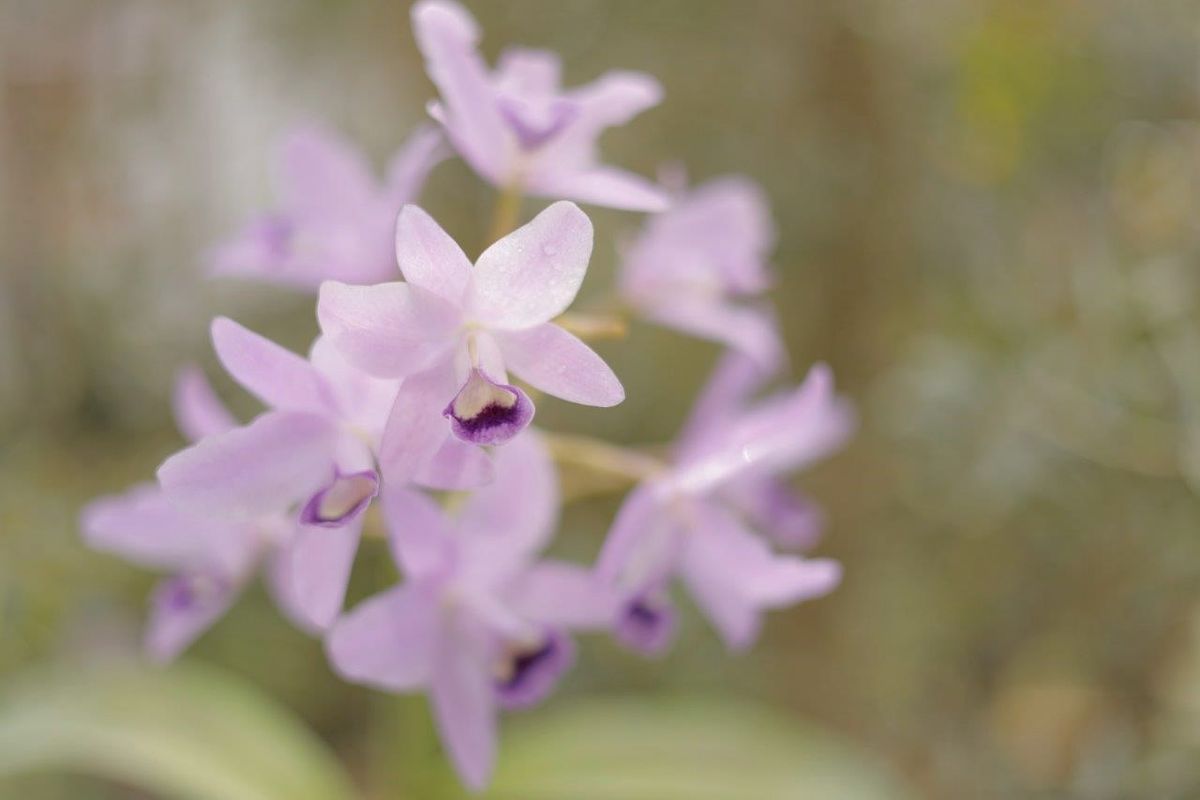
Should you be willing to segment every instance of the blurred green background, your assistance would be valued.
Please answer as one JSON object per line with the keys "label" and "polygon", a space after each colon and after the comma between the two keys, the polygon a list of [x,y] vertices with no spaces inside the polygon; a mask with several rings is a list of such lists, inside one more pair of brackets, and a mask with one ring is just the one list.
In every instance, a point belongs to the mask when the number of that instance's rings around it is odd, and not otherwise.
{"label": "blurred green background", "polygon": [[[760,647],[735,658],[694,618],[669,658],[645,664],[603,641],[590,641],[552,706],[523,716],[502,746],[502,768],[547,774],[567,762],[532,743],[578,738],[620,772],[616,743],[658,715],[683,762],[705,751],[705,736],[754,751],[782,747],[773,724],[793,725],[797,743],[778,760],[830,767],[823,781],[711,797],[868,797],[853,781],[869,769],[888,776],[879,796],[940,798],[1193,798],[1200,793],[1200,7],[1187,0],[930,0],[469,2],[483,25],[488,56],[513,43],[562,51],[570,84],[618,67],[649,70],[666,84],[666,102],[603,140],[608,159],[647,174],[679,160],[695,180],[742,171],[766,186],[780,230],[777,301],[797,374],[825,359],[861,410],[862,428],[850,448],[797,481],[825,506],[832,524],[818,551],[844,560],[847,580],[833,596],[771,617]],[[75,518],[86,499],[146,478],[178,444],[166,402],[177,365],[197,360],[215,377],[206,321],[222,312],[300,349],[317,330],[310,297],[203,278],[203,250],[269,202],[272,145],[291,122],[320,118],[362,143],[378,165],[420,119],[431,94],[400,2],[207,2],[8,0],[0,7],[0,698],[52,664],[70,687],[90,681],[98,665],[134,652],[152,576],[80,546]],[[445,769],[424,731],[421,705],[342,684],[333,678],[316,643],[289,629],[257,589],[187,655],[192,667],[240,677],[308,722],[369,798],[435,797]],[[630,391],[625,405],[604,411],[542,403],[539,424],[635,443],[669,441],[714,360],[716,348],[638,326],[628,340],[601,347]],[[494,194],[457,161],[437,169],[421,202],[466,243],[482,238]],[[0,798],[157,798],[128,780],[82,778],[45,769],[0,783]],[[574,503],[564,515],[560,548],[584,559],[596,550],[619,497]],[[616,242],[637,230],[637,216],[593,209],[599,242],[584,294],[601,295],[613,277]],[[359,562],[356,597],[389,579],[379,547]],[[562,720],[595,707],[630,711],[624,724]],[[246,415],[255,406],[219,378],[218,387]],[[703,704],[670,719],[678,697],[704,698]],[[586,798],[667,798],[655,789]],[[577,800],[582,790],[510,795]]]}

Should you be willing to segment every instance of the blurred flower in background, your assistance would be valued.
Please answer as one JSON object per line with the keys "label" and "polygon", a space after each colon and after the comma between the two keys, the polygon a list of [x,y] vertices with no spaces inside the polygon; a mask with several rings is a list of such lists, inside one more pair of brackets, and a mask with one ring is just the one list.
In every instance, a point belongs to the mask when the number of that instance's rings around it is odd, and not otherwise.
{"label": "blurred flower in background", "polygon": [[[746,173],[770,200],[777,238],[771,295],[793,364],[827,360],[859,410],[861,430],[846,452],[788,487],[818,496],[831,525],[820,551],[846,565],[845,583],[826,599],[768,619],[756,650],[732,662],[706,626],[688,623],[664,661],[644,664],[606,642],[582,642],[580,664],[560,688],[555,708],[513,724],[494,796],[575,797],[587,758],[626,759],[634,795],[608,784],[584,787],[597,797],[652,797],[659,764],[702,780],[713,797],[1188,797],[1200,793],[1196,702],[1200,600],[1200,323],[1196,311],[1200,224],[1200,71],[1195,2],[935,0],[918,10],[893,2],[513,2],[470,5],[487,34],[479,46],[490,64],[508,42],[562,52],[565,86],[582,85],[616,66],[656,76],[664,101],[601,140],[604,161],[646,176],[678,157],[698,188],[729,172]],[[97,665],[134,651],[150,577],[83,550],[75,526],[83,502],[146,477],[164,454],[181,446],[167,411],[175,366],[190,359],[212,364],[204,326],[222,312],[300,352],[314,330],[311,297],[206,277],[209,248],[282,199],[272,192],[271,153],[294,122],[317,119],[359,144],[377,177],[434,95],[409,27],[407,3],[350,2],[162,4],[141,0],[15,2],[0,12],[0,716],[0,765],[36,762],[42,742],[80,741],[100,723],[216,777],[235,751],[266,768],[211,784],[211,797],[335,797],[346,786],[320,772],[329,762],[372,796],[441,797],[453,780],[433,771],[424,708],[333,681],[319,645],[281,623],[264,591],[255,587],[174,672],[97,675]],[[659,387],[604,412],[547,402],[537,420],[626,442],[669,441],[714,363],[717,349],[660,327],[633,325],[634,347],[597,346],[626,385]],[[494,196],[466,165],[443,164],[420,201],[457,240],[476,244]],[[571,499],[553,555],[591,559],[620,499],[569,470],[562,489]],[[0,779],[0,793],[27,798],[136,798],[129,775],[83,778],[48,771]],[[641,222],[625,212],[588,210],[600,230],[591,270],[610,284]],[[394,580],[378,540],[371,561],[350,583],[353,604]],[[242,689],[214,676],[239,675],[318,733],[321,744]],[[735,784],[702,754],[752,742]],[[255,409],[224,378],[215,388],[243,419]],[[280,761],[258,741],[286,741],[308,770]],[[267,738],[204,734],[250,720]],[[783,784],[750,783],[778,762],[795,768]],[[29,672],[59,680],[50,704]],[[170,797],[183,791],[164,777],[150,788]],[[585,293],[579,302],[605,309],[612,299]],[[275,793],[252,793],[266,775]]]}

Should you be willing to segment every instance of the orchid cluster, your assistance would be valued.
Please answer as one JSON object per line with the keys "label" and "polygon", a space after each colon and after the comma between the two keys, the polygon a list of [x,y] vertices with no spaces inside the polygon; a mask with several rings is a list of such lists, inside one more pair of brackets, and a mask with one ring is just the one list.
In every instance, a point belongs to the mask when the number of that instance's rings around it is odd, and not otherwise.
{"label": "orchid cluster", "polygon": [[[434,124],[416,132],[377,182],[362,155],[323,128],[305,127],[282,144],[280,204],[212,253],[211,272],[315,291],[320,334],[306,356],[289,351],[227,317],[212,322],[212,341],[219,363],[265,410],[245,425],[233,418],[196,367],[185,369],[177,381],[174,415],[190,444],[160,465],[156,481],[90,504],[81,522],[89,545],[170,574],[154,592],[146,643],[151,658],[169,662],[216,622],[259,572],[283,613],[302,630],[323,638],[330,663],[344,679],[392,692],[428,692],[443,743],[466,785],[483,788],[494,767],[498,710],[527,708],[543,701],[575,659],[572,635],[604,631],[635,652],[656,656],[671,646],[676,628],[675,585],[680,583],[731,650],[753,644],[763,612],[827,594],[841,579],[837,562],[802,556],[822,527],[819,509],[789,487],[784,475],[839,448],[854,428],[850,406],[835,394],[829,369],[818,364],[797,387],[760,394],[786,367],[781,338],[766,299],[774,232],[762,193],[745,178],[723,178],[688,192],[677,179],[669,188],[598,161],[597,137],[661,101],[661,87],[650,75],[616,71],[578,89],[561,88],[556,54],[515,48],[490,69],[476,50],[480,34],[469,13],[448,0],[422,0],[412,10],[415,37],[441,98],[427,107]],[[583,282],[593,247],[593,224],[574,201],[652,214],[640,236],[625,247],[617,294],[620,313],[718,342],[727,350],[674,447],[640,450],[534,429],[535,401],[545,396],[596,407],[613,407],[626,397],[620,379],[585,341],[597,328],[570,308]],[[565,460],[622,475],[632,486],[594,566],[578,565],[542,556],[555,532],[561,501],[555,462]],[[495,241],[474,260],[415,202],[434,166],[454,152],[501,193]],[[352,609],[344,609],[347,586],[363,536],[384,536],[402,582]],[[522,196],[555,200],[523,226],[508,223]]]}

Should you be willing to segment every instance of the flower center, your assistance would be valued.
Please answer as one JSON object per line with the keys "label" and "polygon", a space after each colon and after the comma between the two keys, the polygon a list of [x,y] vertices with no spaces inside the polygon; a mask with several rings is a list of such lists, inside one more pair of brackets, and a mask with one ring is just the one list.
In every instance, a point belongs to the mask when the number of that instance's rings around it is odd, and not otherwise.
{"label": "flower center", "polygon": [[499,703],[506,709],[518,709],[532,707],[550,694],[561,676],[569,669],[574,659],[574,645],[562,632],[550,630],[534,645],[510,644],[495,666],[494,686]]}
{"label": "flower center", "polygon": [[467,381],[444,411],[443,415],[450,419],[453,434],[461,440],[480,445],[493,445],[505,443],[527,426],[533,416],[534,410],[533,403],[521,390],[513,386],[493,382],[478,368],[473,368]]}
{"label": "flower center", "polygon": [[301,512],[301,521],[307,524],[328,527],[337,527],[345,524],[364,510],[378,491],[379,485],[378,477],[373,470],[336,476],[333,482],[312,497]]}
{"label": "flower center", "polygon": [[537,149],[561,132],[578,115],[578,106],[573,102],[560,98],[521,98],[510,96],[502,96],[498,104],[502,116],[514,132],[521,148],[526,151]]}
{"label": "flower center", "polygon": [[158,591],[157,600],[161,606],[174,612],[182,612],[207,605],[221,596],[224,585],[220,579],[207,573],[179,574],[169,579]]}
{"label": "flower center", "polygon": [[675,612],[668,599],[660,593],[639,595],[629,602],[622,611],[615,627],[616,638],[623,644],[633,650],[650,655],[655,655],[663,653],[674,638],[676,622]]}

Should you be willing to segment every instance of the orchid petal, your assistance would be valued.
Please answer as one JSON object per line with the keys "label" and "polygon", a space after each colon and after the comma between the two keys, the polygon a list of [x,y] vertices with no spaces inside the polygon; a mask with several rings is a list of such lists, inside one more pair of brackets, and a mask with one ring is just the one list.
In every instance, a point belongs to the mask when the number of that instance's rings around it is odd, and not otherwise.
{"label": "orchid petal", "polygon": [[214,346],[218,358],[230,376],[269,407],[283,410],[309,412],[319,414],[329,412],[329,398],[323,379],[309,361],[228,318],[218,317],[212,322],[211,333]]}
{"label": "orchid petal", "polygon": [[363,517],[359,515],[344,525],[336,528],[311,525],[300,525],[288,546],[294,597],[297,605],[310,623],[320,629],[326,629],[341,612],[361,532]]}
{"label": "orchid petal", "polygon": [[370,168],[363,156],[338,135],[320,126],[310,125],[294,129],[282,143],[279,167],[279,194],[287,210],[298,217],[321,219],[353,215],[371,202],[375,184]]}
{"label": "orchid petal", "polygon": [[613,522],[597,560],[595,569],[600,578],[609,582],[615,582],[626,567],[641,543],[654,534],[654,528],[659,522],[658,517],[661,512],[661,505],[652,485],[642,484],[637,487],[626,497]]}
{"label": "orchid petal", "polygon": [[415,130],[389,161],[386,172],[386,189],[393,208],[415,201],[431,170],[447,158],[449,154],[443,134],[436,126],[422,125]]}
{"label": "orchid petal", "polygon": [[251,516],[280,511],[309,497],[331,478],[333,471],[332,454],[336,441],[336,430],[327,418],[294,412],[269,412],[243,427],[207,438],[168,458],[158,469],[159,483],[175,501],[199,510],[236,516]]}
{"label": "orchid petal", "polygon": [[241,583],[203,574],[177,576],[159,583],[152,598],[152,610],[145,636],[145,647],[150,657],[158,663],[167,663],[173,660],[216,622],[229,609],[242,587]]}
{"label": "orchid petal", "polygon": [[453,373],[449,362],[443,362],[426,371],[407,378],[401,383],[384,430],[380,451],[380,460],[385,482],[403,486],[423,472],[450,436],[449,427],[441,415],[445,402],[454,395]]}
{"label": "orchid petal", "polygon": [[682,297],[642,306],[642,311],[648,319],[691,335],[725,344],[738,350],[755,359],[764,371],[771,373],[777,370],[786,357],[774,315],[761,308],[732,305],[707,299],[697,300]]}
{"label": "orchid petal", "polygon": [[543,169],[529,181],[527,188],[530,194],[547,197],[564,197],[583,203],[593,204],[617,209],[654,213],[666,211],[671,203],[666,192],[644,177],[615,167],[596,166],[582,169]]}
{"label": "orchid petal", "polygon": [[577,629],[601,629],[610,625],[621,606],[621,599],[612,587],[599,580],[593,571],[563,562],[549,560],[540,562],[526,570],[512,584],[507,596],[512,607],[518,614],[546,625]]}
{"label": "orchid petal", "polygon": [[490,73],[476,49],[480,34],[474,19],[458,4],[441,0],[423,0],[412,7],[412,23],[417,44],[423,55],[430,78],[438,88],[444,103],[441,111],[448,134],[463,157],[482,175],[494,181],[502,179],[505,166],[506,130],[497,105]]}
{"label": "orchid petal", "polygon": [[841,576],[840,565],[827,559],[806,560],[794,557],[776,557],[762,539],[747,531],[739,522],[718,506],[705,503],[701,524],[694,528],[686,541],[681,560],[682,575],[699,606],[714,624],[728,647],[737,650],[750,646],[759,633],[761,610],[789,605],[826,594],[836,586]]}
{"label": "orchid petal", "polygon": [[382,498],[382,509],[387,524],[388,542],[394,559],[409,579],[417,579],[438,572],[446,567],[452,557],[453,534],[449,522],[440,506],[432,499],[421,492],[386,484]]}
{"label": "orchid petal", "polygon": [[549,453],[539,435],[534,430],[527,430],[494,453],[495,480],[472,494],[459,512],[458,523],[472,563],[486,570],[504,569],[515,562],[525,559],[545,546],[553,535],[558,516],[560,503],[557,473]]}
{"label": "orchid petal", "polygon": [[115,554],[141,565],[174,570],[205,569],[226,574],[236,573],[246,565],[251,555],[248,533],[238,525],[203,515],[186,513],[170,500],[156,484],[141,484],[123,494],[99,498],[88,504],[81,513],[81,526],[85,542],[94,549]]}
{"label": "orchid petal", "polygon": [[623,386],[607,364],[587,345],[568,331],[553,323],[545,323],[526,330],[496,332],[495,337],[503,353],[506,365],[516,374],[535,388],[570,402],[599,407],[610,407],[621,403],[625,397]]}
{"label": "orchid petal", "polygon": [[190,366],[181,369],[177,376],[172,399],[174,415],[177,426],[187,439],[194,442],[207,436],[226,431],[236,426],[236,421],[215,393],[204,374],[198,367]]}
{"label": "orchid petal", "polygon": [[432,457],[413,477],[414,482],[431,489],[454,491],[471,490],[489,483],[494,479],[495,471],[493,461],[486,450],[453,437],[446,437],[438,450]]}
{"label": "orchid petal", "polygon": [[561,60],[557,54],[547,50],[513,47],[502,52],[498,60],[494,76],[497,83],[500,87],[520,94],[551,95],[557,92],[560,86]]}
{"label": "orchid petal", "polygon": [[442,637],[436,652],[431,689],[434,714],[443,742],[464,782],[473,789],[480,790],[487,784],[494,766],[496,751],[496,720],[494,691],[487,667],[487,657],[483,647],[465,632],[451,631]]}
{"label": "orchid petal", "polygon": [[425,368],[445,352],[451,343],[451,334],[460,321],[457,309],[439,297],[418,287],[396,282],[367,286],[354,286],[327,280],[321,285],[317,311],[322,331],[352,365],[378,378],[394,378],[412,374]]}
{"label": "orchid petal", "polygon": [[567,97],[581,105],[582,113],[576,124],[590,131],[625,124],[638,114],[659,104],[663,96],[663,87],[653,76],[639,72],[616,70],[608,73],[591,83],[568,92]]}
{"label": "orchid petal", "polygon": [[413,205],[406,205],[399,213],[396,231],[396,253],[400,269],[408,283],[435,294],[454,306],[460,305],[472,277],[472,265],[457,243],[423,210]]}
{"label": "orchid petal", "polygon": [[479,322],[493,328],[514,330],[531,327],[548,321],[566,309],[574,299],[584,278],[592,249],[593,231],[590,219],[571,202],[557,202],[548,207],[530,222],[491,245],[479,258],[475,267],[469,313]]}
{"label": "orchid petal", "polygon": [[326,638],[326,648],[332,666],[343,679],[389,691],[410,691],[427,684],[432,679],[432,661],[437,638],[438,607],[436,595],[421,583],[408,583],[370,598],[353,609],[334,624]]}
{"label": "orchid petal", "polygon": [[812,369],[801,386],[728,424],[727,431],[718,442],[706,445],[702,453],[692,455],[678,467],[671,482],[677,491],[695,494],[708,492],[743,476],[762,475],[800,467],[824,456],[843,444],[853,430],[855,417],[849,405],[834,394],[832,374],[825,365],[819,364]]}

